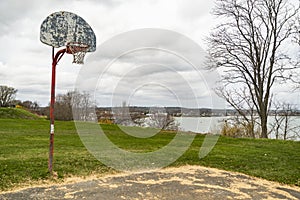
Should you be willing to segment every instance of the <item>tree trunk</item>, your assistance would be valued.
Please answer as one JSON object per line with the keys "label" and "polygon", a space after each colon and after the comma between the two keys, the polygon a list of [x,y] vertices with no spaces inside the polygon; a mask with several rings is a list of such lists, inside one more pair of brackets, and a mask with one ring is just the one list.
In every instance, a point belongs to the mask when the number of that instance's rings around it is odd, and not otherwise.
{"label": "tree trunk", "polygon": [[268,118],[267,114],[263,113],[261,115],[261,133],[260,137],[263,138],[268,138],[268,134],[267,123],[267,116]]}
{"label": "tree trunk", "polygon": [[288,126],[289,126],[288,123],[289,119],[287,118],[289,118],[288,114],[288,110],[285,115],[285,122],[284,127],[283,140],[287,140]]}

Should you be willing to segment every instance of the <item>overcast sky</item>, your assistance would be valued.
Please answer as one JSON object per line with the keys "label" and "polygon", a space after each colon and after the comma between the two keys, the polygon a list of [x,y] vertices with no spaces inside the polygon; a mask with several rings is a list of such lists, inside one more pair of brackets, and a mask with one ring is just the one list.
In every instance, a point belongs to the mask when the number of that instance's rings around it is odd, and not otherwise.
{"label": "overcast sky", "polygon": [[[204,40],[217,21],[211,14],[211,10],[214,6],[213,1],[197,0],[147,0],[143,1],[139,0],[122,1],[114,0],[25,0],[1,0],[0,5],[0,41],[1,45],[0,56],[0,85],[7,85],[18,89],[17,99],[36,101],[43,106],[47,105],[49,101],[50,91],[51,63],[51,47],[40,42],[40,26],[44,19],[51,13],[64,10],[75,13],[85,19],[93,29],[97,38],[97,51],[86,55],[85,66],[73,65],[71,55],[64,55],[57,68],[56,94],[65,93],[74,89],[81,70],[89,68],[88,77],[94,81],[89,82],[92,86],[86,89],[93,90],[97,105],[102,106],[121,105],[123,100],[132,105],[150,105],[198,107],[214,107],[211,99],[215,99],[209,88],[218,76],[203,74],[199,76],[198,71],[188,61],[183,59],[180,55],[172,53],[176,45],[172,42],[173,35],[175,39],[181,38],[185,41],[193,42],[205,50],[205,44]],[[111,51],[115,49],[124,49],[136,41],[133,39],[129,41],[125,37],[134,38],[137,30],[145,30],[151,27],[154,31],[159,29],[171,31],[164,37],[156,38],[148,43],[158,47],[162,46],[162,49],[144,49],[120,55],[117,59],[106,56],[103,50]],[[288,96],[294,103],[298,103],[300,98],[298,93],[292,94],[284,88],[278,87],[278,95]],[[136,35],[137,41],[144,36],[147,41],[151,40],[148,30],[140,35]],[[218,102],[216,107],[222,107],[222,103]],[[206,54],[202,52],[200,57]],[[197,57],[193,55],[191,59]],[[120,38],[122,42],[118,43]]]}

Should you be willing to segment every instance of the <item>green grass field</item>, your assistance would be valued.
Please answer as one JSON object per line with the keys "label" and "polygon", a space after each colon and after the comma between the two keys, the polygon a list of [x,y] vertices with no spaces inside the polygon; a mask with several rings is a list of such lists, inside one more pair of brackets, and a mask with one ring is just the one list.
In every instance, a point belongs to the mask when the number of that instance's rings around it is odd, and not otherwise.
{"label": "green grass field", "polygon": [[[300,142],[259,139],[237,139],[224,137],[220,137],[214,149],[203,159],[198,159],[198,153],[204,138],[204,135],[198,135],[186,153],[179,158],[172,166],[191,165],[199,165],[240,172],[265,179],[293,185],[300,186]],[[45,120],[9,119],[0,119],[0,190],[7,190],[34,181],[51,179],[47,171],[49,139],[49,122]],[[65,122],[57,121],[54,146],[54,171],[58,173],[58,178],[62,180],[63,178],[71,176],[87,176],[93,174],[113,173],[114,170],[104,165],[92,156],[86,149],[82,143],[77,133],[73,122]],[[160,148],[172,140],[175,133],[169,132],[162,132],[150,138],[142,139],[126,135],[115,125],[101,125],[104,131],[113,142],[123,149],[127,149],[139,151],[149,151],[149,148],[154,149]],[[134,131],[143,131],[139,127]]]}

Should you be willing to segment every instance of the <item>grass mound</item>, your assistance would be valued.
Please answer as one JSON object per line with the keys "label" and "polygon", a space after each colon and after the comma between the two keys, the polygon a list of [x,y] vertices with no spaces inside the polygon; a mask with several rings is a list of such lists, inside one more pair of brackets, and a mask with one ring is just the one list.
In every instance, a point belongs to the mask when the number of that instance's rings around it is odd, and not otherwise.
{"label": "grass mound", "polygon": [[41,117],[21,108],[1,108],[0,106],[0,119],[28,119],[33,120],[42,119]]}

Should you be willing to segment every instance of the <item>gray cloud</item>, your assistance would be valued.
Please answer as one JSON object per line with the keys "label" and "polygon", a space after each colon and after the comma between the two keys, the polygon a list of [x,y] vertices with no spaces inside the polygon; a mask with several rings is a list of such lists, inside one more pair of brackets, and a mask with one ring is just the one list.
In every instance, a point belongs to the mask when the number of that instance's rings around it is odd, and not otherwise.
{"label": "gray cloud", "polygon": [[[122,101],[130,101],[130,105],[139,104],[144,101],[144,105],[153,105],[153,103],[168,103],[175,106],[196,107],[198,99],[210,98],[211,92],[211,81],[206,81],[204,66],[205,53],[200,47],[188,38],[175,32],[161,29],[139,29],[131,32],[126,32],[107,41],[98,47],[99,50],[87,59],[88,63],[83,67],[78,80],[82,82],[79,86],[83,86],[85,90],[95,90],[96,96],[102,97],[101,102],[111,105],[121,105]],[[208,77],[216,81],[218,77]],[[87,79],[90,79],[87,85]],[[103,97],[101,92],[105,94]]]}
{"label": "gray cloud", "polygon": [[[0,85],[9,85],[18,89],[17,99],[26,100],[36,100],[43,105],[47,105],[49,101],[51,69],[51,47],[41,43],[39,39],[39,31],[42,21],[51,13],[62,10],[73,12],[84,18],[91,26],[95,32],[98,44],[96,53],[87,53],[84,66],[77,66],[72,64],[72,55],[64,55],[57,67],[57,93],[64,93],[75,88],[76,79],[84,79],[83,87],[91,92],[95,91],[99,104],[109,106],[112,102],[113,94],[116,101],[132,97],[132,102],[138,104],[156,104],[163,103],[173,105],[177,103],[175,93],[188,104],[193,105],[188,100],[190,95],[194,95],[198,102],[203,105],[210,101],[209,92],[205,84],[210,86],[214,84],[215,74],[199,70],[205,66],[200,62],[206,54],[195,50],[197,43],[202,44],[203,36],[208,34],[213,20],[209,14],[212,2],[194,0],[190,1],[154,0],[141,1],[137,0],[130,1],[112,0],[99,1],[95,0],[76,1],[72,0],[47,0],[43,1],[33,0],[22,1],[18,0],[1,0],[0,5]],[[130,37],[118,37],[119,34],[125,34],[132,30],[155,27],[162,29],[162,33],[149,30],[131,33]],[[163,30],[172,30],[175,34],[163,34]],[[198,60],[195,66],[191,65],[190,60]],[[192,40],[187,46],[186,42],[187,38]],[[118,93],[113,93],[118,86]],[[179,50],[185,53],[176,54]],[[180,38],[176,34],[181,33]],[[131,52],[123,51],[127,49]]]}

